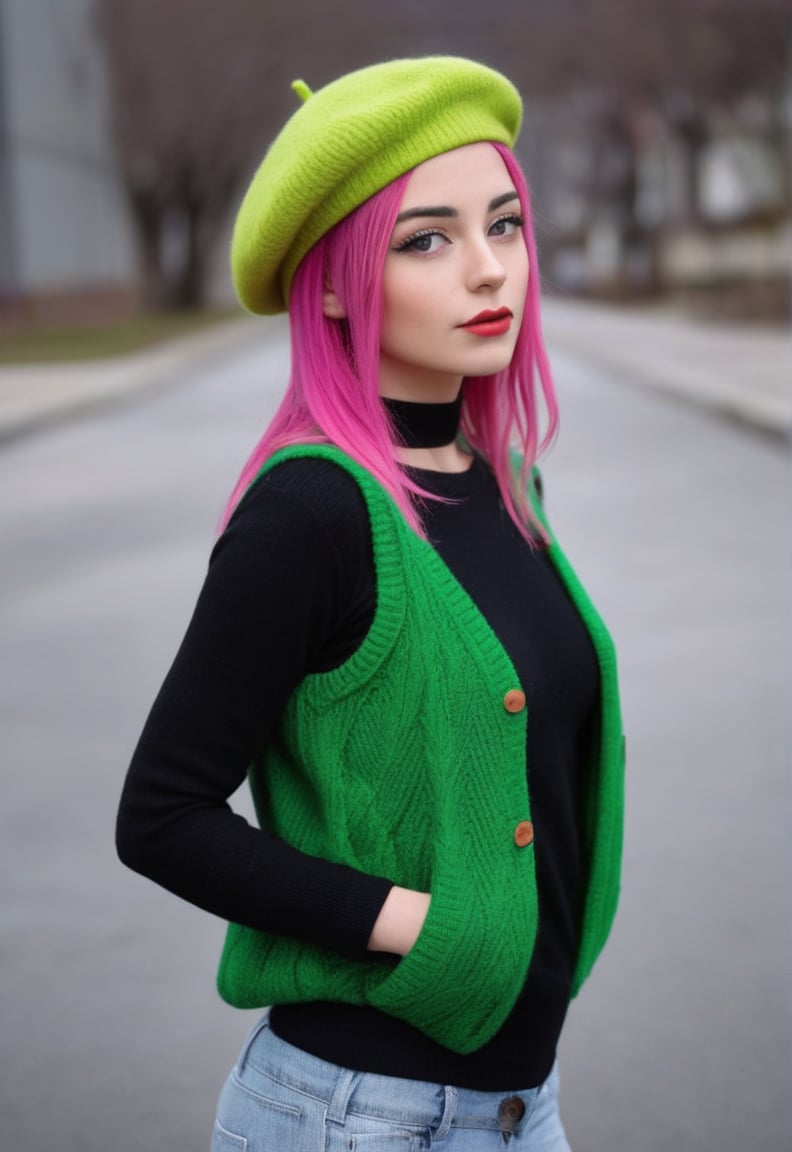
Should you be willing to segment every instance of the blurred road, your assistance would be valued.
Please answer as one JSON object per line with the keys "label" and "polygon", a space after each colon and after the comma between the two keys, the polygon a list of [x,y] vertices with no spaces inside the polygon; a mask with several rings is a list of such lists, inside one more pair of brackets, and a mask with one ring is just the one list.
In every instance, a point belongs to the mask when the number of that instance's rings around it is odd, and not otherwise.
{"label": "blurred road", "polygon": [[[562,436],[544,466],[547,503],[557,531],[611,625],[619,645],[628,735],[628,820],[623,901],[613,940],[571,1014],[562,1052],[563,1111],[575,1152],[778,1152],[790,1144],[789,1041],[792,1035],[789,882],[790,485],[790,459],[785,445],[628,384],[558,345],[553,355],[562,407]],[[173,386],[4,446],[0,459],[0,590],[4,793],[0,813],[0,1152],[139,1152],[206,1149],[216,1096],[252,1018],[220,1004],[212,986],[223,926],[124,870],[113,855],[113,823],[123,773],[144,717],[188,619],[225,494],[283,387],[287,355],[281,327],[273,326],[267,344],[250,341],[203,366],[193,362]]]}

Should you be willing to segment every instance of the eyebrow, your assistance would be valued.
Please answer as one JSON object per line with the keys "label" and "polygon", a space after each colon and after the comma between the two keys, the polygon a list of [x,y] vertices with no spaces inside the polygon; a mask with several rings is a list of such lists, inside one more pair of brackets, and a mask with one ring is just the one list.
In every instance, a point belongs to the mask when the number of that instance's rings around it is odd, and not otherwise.
{"label": "eyebrow", "polygon": [[[447,206],[428,206],[409,209],[398,215],[396,222],[397,224],[407,220],[422,217],[454,218],[458,216],[458,211],[454,208]],[[519,198],[517,191],[512,190],[493,199],[487,207],[487,211],[493,211],[511,201]]]}

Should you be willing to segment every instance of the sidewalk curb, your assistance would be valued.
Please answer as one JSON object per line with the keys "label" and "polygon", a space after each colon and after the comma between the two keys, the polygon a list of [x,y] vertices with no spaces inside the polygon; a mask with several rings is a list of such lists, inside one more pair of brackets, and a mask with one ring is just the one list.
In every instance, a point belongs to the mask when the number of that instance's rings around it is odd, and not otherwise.
{"label": "sidewalk curb", "polygon": [[[792,440],[792,337],[785,332],[732,328],[721,325],[698,325],[687,318],[650,310],[625,312],[605,306],[550,298],[543,308],[544,328],[552,359],[553,347],[610,376],[618,383],[639,386],[707,410],[784,441]],[[613,335],[623,334],[631,324],[630,339],[612,339]]]}
{"label": "sidewalk curb", "polygon": [[660,394],[710,411],[748,426],[762,433],[785,439],[792,439],[792,405],[781,397],[750,394],[748,389],[723,380],[713,387],[711,376],[686,365],[663,364],[659,369],[637,361],[590,349],[571,340],[557,342],[558,349],[587,362],[589,366],[610,373],[616,382],[627,385],[636,384]]}
{"label": "sidewalk curb", "polygon": [[195,333],[163,342],[135,354],[109,359],[61,363],[0,366],[0,447],[37,432],[81,417],[100,408],[118,403],[154,388],[180,382],[190,367],[204,365],[225,352],[239,348],[260,339],[273,319],[242,316]]}

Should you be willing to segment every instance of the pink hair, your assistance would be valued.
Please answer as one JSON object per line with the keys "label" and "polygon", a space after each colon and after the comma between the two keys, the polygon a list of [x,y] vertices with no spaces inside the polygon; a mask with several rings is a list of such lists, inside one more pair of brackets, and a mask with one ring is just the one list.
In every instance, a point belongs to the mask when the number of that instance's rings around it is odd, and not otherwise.
{"label": "pink hair", "polygon": [[[413,529],[423,536],[423,530],[413,497],[429,496],[400,469],[393,446],[397,439],[379,393],[379,339],[382,317],[382,269],[409,175],[408,171],[376,194],[323,236],[300,263],[292,282],[289,304],[292,370],[286,393],[271,423],[247,460],[224,511],[222,528],[265,461],[278,450],[295,444],[334,443],[371,473],[391,495]],[[538,268],[527,185],[519,165],[508,147],[492,144],[503,159],[519,195],[525,223],[523,231],[531,268],[524,317],[510,366],[494,376],[464,379],[461,431],[469,446],[489,460],[508,512],[524,536],[530,537],[531,526],[544,536],[525,496],[529,473],[537,457],[553,439],[557,426],[557,402],[541,333]],[[342,302],[347,318],[341,322],[323,314],[323,291],[329,281]],[[536,375],[546,411],[546,430],[540,439]],[[514,476],[513,448],[523,457],[518,475]]]}

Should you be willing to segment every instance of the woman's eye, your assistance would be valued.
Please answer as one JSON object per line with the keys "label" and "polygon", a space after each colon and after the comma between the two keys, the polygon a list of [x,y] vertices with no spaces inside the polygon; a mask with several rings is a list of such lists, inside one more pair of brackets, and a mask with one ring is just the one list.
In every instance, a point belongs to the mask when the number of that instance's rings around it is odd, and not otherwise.
{"label": "woman's eye", "polygon": [[416,233],[407,238],[396,246],[396,250],[400,252],[412,251],[424,254],[429,254],[433,253],[449,242],[444,233],[430,230]]}
{"label": "woman's eye", "polygon": [[514,214],[510,214],[497,218],[491,225],[489,230],[490,235],[501,236],[509,236],[513,234],[522,227],[524,222],[521,216]]}

